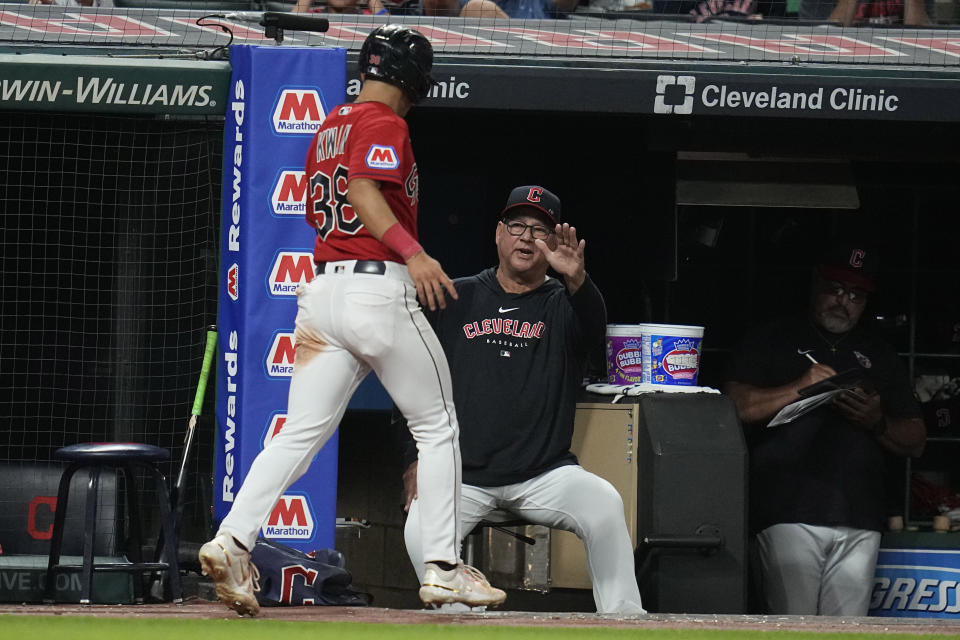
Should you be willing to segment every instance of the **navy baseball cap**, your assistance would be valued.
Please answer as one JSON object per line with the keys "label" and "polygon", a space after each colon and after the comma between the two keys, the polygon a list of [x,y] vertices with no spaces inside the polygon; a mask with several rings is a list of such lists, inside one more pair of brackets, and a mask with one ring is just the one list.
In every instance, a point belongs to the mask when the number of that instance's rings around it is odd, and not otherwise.
{"label": "navy baseball cap", "polygon": [[825,278],[851,284],[871,292],[877,289],[877,276],[879,268],[879,258],[876,249],[859,242],[839,242],[831,246],[822,255],[817,266],[817,272]]}
{"label": "navy baseball cap", "polygon": [[501,213],[501,217],[506,219],[514,214],[520,214],[519,208],[524,207],[534,209],[555,225],[561,221],[561,203],[557,196],[542,186],[532,185],[518,186],[512,190],[505,206]]}

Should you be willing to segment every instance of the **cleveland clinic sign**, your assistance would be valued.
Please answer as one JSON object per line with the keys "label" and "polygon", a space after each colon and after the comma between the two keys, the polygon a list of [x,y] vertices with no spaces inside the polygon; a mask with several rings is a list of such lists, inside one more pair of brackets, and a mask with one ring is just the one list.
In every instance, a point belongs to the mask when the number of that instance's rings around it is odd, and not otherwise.
{"label": "cleveland clinic sign", "polygon": [[754,111],[777,112],[797,114],[824,111],[829,112],[894,113],[901,107],[901,100],[899,96],[882,88],[865,88],[844,86],[830,87],[819,86],[806,89],[785,88],[774,85],[762,88],[739,86],[733,83],[708,83],[698,87],[697,77],[690,75],[672,75],[662,74],[657,77],[654,113],[677,114],[689,114],[707,111]]}

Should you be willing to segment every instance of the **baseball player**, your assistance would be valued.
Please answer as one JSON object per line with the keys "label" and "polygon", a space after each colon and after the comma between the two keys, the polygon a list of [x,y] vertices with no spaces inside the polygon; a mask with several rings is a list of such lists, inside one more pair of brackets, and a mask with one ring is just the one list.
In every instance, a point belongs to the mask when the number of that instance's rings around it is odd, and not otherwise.
{"label": "baseball player", "polygon": [[457,515],[461,482],[458,425],[453,405],[449,369],[442,350],[416,299],[432,310],[446,306],[445,292],[456,299],[455,288],[439,264],[417,243],[418,175],[404,116],[431,88],[432,47],[427,39],[415,30],[399,25],[384,25],[374,30],[365,40],[358,59],[363,85],[355,102],[333,108],[312,141],[305,164],[309,187],[306,218],[317,232],[314,254],[317,276],[298,290],[298,310],[295,328],[296,351],[285,426],[254,461],[230,511],[214,539],[202,546],[199,555],[204,573],[213,576],[219,600],[240,614],[256,615],[258,608],[254,594],[256,570],[248,558],[261,526],[285,489],[304,473],[313,457],[335,430],[355,389],[371,370],[375,372],[407,420],[419,451],[423,521],[424,579],[419,594],[425,604],[460,602],[472,605],[499,605],[506,593],[492,587],[478,571],[459,562],[460,533]]}
{"label": "baseball player", "polygon": [[[560,199],[543,187],[531,185],[512,190],[495,233],[499,265],[455,282],[460,297],[435,315],[434,327],[452,366],[454,397],[462,427],[460,436],[464,474],[460,511],[464,535],[482,520],[519,519],[573,532],[583,540],[598,613],[645,614],[634,573],[633,549],[626,525],[622,499],[612,484],[582,468],[570,451],[577,395],[589,351],[602,346],[606,325],[604,298],[585,271],[584,243],[569,224],[560,225]],[[422,496],[412,501],[417,491],[411,481],[422,474],[414,461],[403,477],[409,506],[405,532],[407,551],[419,576],[427,547],[421,533],[427,514]],[[562,279],[546,276],[550,266]]]}

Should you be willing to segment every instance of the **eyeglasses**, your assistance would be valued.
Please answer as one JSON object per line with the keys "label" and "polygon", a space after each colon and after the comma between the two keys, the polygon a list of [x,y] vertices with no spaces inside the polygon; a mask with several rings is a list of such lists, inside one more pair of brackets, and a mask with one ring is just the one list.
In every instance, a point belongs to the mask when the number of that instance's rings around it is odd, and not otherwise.
{"label": "eyeglasses", "polygon": [[846,297],[852,304],[864,304],[868,295],[867,291],[834,281],[823,281],[820,288],[821,293],[837,297]]}
{"label": "eyeglasses", "polygon": [[553,230],[541,225],[529,225],[518,221],[504,222],[503,222],[509,234],[513,236],[523,236],[529,228],[532,238],[544,240],[556,232]]}

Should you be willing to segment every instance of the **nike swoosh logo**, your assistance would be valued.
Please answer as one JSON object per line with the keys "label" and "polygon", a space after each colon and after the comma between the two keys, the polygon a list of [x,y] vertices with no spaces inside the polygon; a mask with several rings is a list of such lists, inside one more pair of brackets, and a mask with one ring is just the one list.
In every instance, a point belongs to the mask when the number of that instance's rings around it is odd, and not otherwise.
{"label": "nike swoosh logo", "polygon": [[499,307],[498,311],[500,312],[498,313],[504,313],[519,309],[519,307],[507,308]]}

